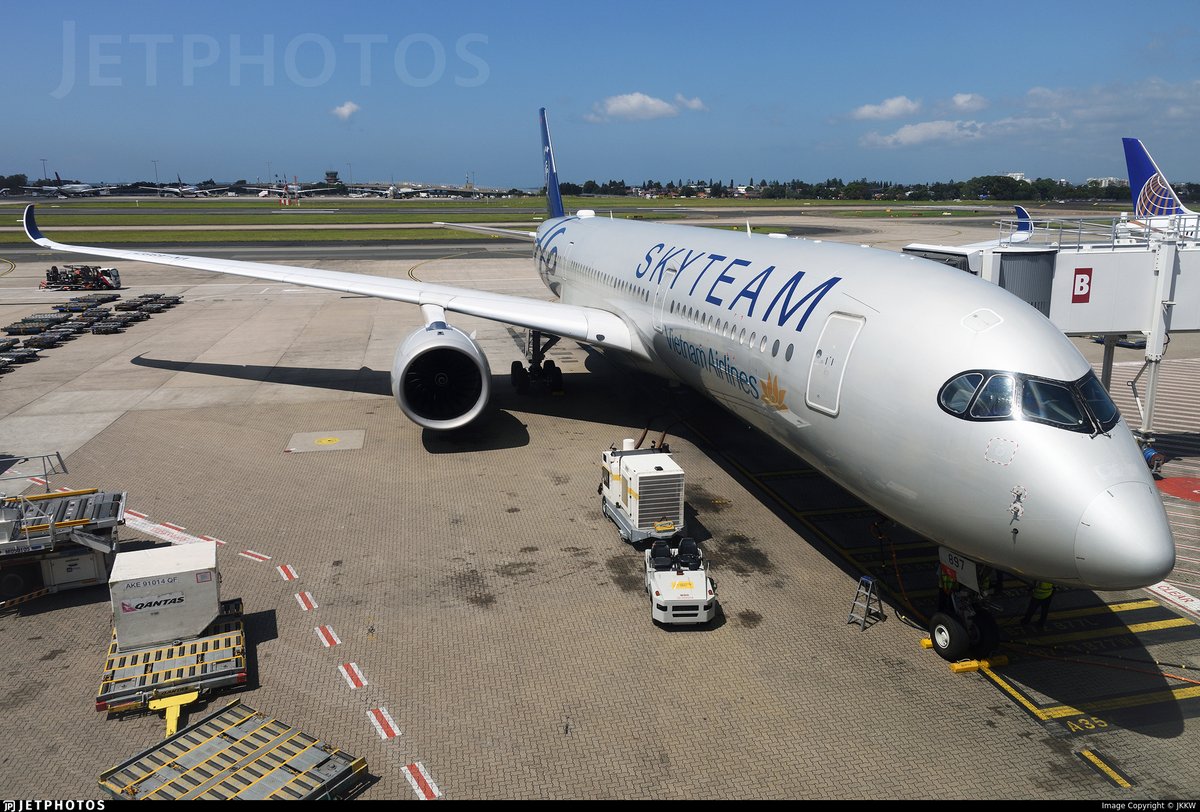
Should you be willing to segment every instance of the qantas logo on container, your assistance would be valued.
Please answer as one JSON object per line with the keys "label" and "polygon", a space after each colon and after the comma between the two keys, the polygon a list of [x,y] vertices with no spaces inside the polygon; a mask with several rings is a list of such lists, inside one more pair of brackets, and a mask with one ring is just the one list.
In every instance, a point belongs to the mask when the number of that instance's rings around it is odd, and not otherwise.
{"label": "qantas logo on container", "polygon": [[180,593],[167,594],[134,601],[126,600],[121,601],[121,610],[123,614],[131,613],[184,603],[184,595]]}

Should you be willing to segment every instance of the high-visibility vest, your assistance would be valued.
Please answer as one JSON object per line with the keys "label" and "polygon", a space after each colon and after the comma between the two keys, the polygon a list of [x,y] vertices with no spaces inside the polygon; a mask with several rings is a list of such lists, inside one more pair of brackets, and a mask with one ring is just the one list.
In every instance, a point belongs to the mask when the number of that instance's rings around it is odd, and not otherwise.
{"label": "high-visibility vest", "polygon": [[1054,589],[1054,585],[1049,582],[1038,582],[1034,587],[1032,591],[1032,596],[1037,599],[1044,599],[1050,597]]}

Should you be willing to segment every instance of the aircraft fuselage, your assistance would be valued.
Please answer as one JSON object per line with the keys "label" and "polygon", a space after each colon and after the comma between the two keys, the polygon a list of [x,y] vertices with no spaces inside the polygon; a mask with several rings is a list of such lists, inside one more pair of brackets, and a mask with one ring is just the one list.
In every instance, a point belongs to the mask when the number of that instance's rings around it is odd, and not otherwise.
{"label": "aircraft fuselage", "polygon": [[1092,369],[1070,341],[1037,311],[999,287],[925,259],[859,246],[674,225],[646,224],[586,216],[552,219],[539,227],[535,257],[542,280],[567,304],[600,305],[633,325],[642,345],[635,354],[654,373],[680,379],[780,442],[818,470],[895,521],[976,561],[1029,578],[1098,589],[1122,589],[1145,585],[1165,577],[1174,564],[1174,547],[1166,515],[1142,455],[1123,418],[1101,432],[1028,419],[1017,402],[1005,418],[954,413],[938,404],[942,387],[964,373],[978,371],[980,382],[1007,375],[1018,385],[1031,378],[1046,391],[1089,377]]}

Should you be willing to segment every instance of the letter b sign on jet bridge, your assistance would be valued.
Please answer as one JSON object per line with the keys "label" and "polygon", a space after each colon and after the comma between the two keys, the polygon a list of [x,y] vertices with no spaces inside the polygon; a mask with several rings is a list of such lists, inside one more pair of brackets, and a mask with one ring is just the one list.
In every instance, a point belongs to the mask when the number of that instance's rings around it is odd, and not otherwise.
{"label": "letter b sign on jet bridge", "polygon": [[1092,268],[1076,268],[1074,272],[1072,295],[1072,303],[1089,303],[1090,299],[1092,276]]}

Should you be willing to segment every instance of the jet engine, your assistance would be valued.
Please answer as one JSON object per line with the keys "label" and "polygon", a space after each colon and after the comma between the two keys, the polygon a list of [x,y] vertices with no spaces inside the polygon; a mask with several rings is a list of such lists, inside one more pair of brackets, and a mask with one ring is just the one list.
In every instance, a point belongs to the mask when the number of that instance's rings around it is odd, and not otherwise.
{"label": "jet engine", "polygon": [[448,430],[465,426],[479,416],[486,406],[490,395],[490,368],[486,357],[477,343],[464,332],[441,321],[434,321],[410,334],[398,348],[391,372],[392,392],[400,408],[409,418],[422,427],[435,430]]}

